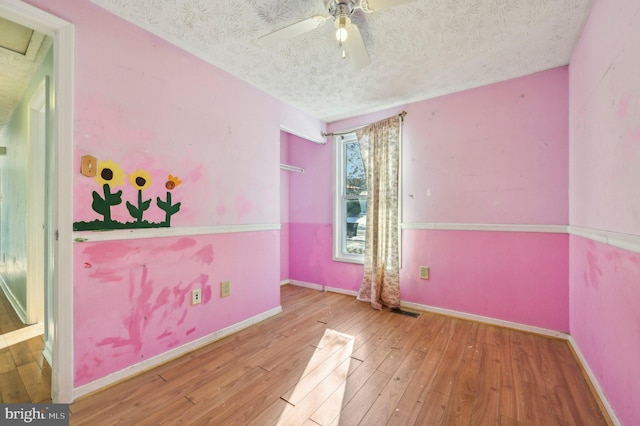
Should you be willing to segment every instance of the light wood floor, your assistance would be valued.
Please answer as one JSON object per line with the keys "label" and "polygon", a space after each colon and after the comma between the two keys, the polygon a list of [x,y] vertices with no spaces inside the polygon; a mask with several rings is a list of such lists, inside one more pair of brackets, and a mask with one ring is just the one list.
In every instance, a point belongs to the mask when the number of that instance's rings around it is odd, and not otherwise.
{"label": "light wood floor", "polygon": [[[50,390],[51,386],[51,370],[43,355],[44,341],[43,336],[40,335],[7,347],[0,345],[0,403],[8,404],[13,403],[46,403],[51,402]],[[27,326],[22,323],[2,291],[0,289],[0,335],[26,329]]]}
{"label": "light wood floor", "polygon": [[372,309],[352,297],[291,286],[282,286],[283,313],[150,371],[79,400],[70,407],[72,425],[210,424],[215,425],[411,425],[602,425],[611,423],[603,414],[567,344],[563,341],[424,312],[417,318]]}
{"label": "light wood floor", "polygon": [[0,335],[20,329],[26,327],[26,325],[22,323],[18,316],[15,312],[9,301],[2,290],[0,290]]}

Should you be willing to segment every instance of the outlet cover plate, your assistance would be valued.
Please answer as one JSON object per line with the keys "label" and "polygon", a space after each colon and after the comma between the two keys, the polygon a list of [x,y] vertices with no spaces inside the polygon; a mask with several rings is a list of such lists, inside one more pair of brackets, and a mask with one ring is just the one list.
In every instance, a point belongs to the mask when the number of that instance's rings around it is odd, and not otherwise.
{"label": "outlet cover plate", "polygon": [[226,297],[230,296],[230,288],[231,284],[230,281],[224,281],[220,283],[220,291],[221,297]]}
{"label": "outlet cover plate", "polygon": [[427,266],[420,266],[420,279],[427,280],[429,279],[429,267]]}
{"label": "outlet cover plate", "polygon": [[195,289],[193,290],[192,291],[192,305],[200,304],[202,301],[202,290],[200,289]]}

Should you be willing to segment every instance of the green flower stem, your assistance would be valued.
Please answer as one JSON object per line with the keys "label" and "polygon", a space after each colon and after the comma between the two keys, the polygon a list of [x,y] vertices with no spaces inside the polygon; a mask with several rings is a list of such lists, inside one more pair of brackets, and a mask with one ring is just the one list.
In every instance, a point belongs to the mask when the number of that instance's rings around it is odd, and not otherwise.
{"label": "green flower stem", "polygon": [[[167,190],[166,197],[166,204],[170,207],[171,207],[172,197],[170,192],[168,191]],[[170,222],[171,214],[170,215],[169,210],[166,210],[165,213],[165,221],[169,226]]]}
{"label": "green flower stem", "polygon": [[181,203],[172,204],[172,200],[171,193],[167,190],[166,197],[166,201],[161,200],[160,197],[157,197],[157,204],[159,208],[165,211],[165,222],[166,226],[170,226],[171,216],[178,212],[180,208]]}
{"label": "green flower stem", "polygon": [[142,222],[143,212],[148,209],[151,203],[151,199],[144,201],[142,199],[142,190],[138,190],[137,207],[127,201],[127,208],[130,214],[136,221],[138,223]]}
{"label": "green flower stem", "polygon": [[104,198],[99,195],[96,191],[93,191],[93,201],[92,206],[93,210],[102,215],[104,223],[109,223],[113,222],[111,216],[111,206],[117,205],[122,202],[121,197],[122,191],[118,191],[115,193],[111,193],[110,187],[108,183],[104,183],[103,188]]}
{"label": "green flower stem", "polygon": [[104,222],[110,222],[112,221],[111,214],[111,205],[109,201],[111,199],[112,195],[111,193],[109,184],[104,183],[103,187],[105,206],[105,208],[103,214],[104,218]]}

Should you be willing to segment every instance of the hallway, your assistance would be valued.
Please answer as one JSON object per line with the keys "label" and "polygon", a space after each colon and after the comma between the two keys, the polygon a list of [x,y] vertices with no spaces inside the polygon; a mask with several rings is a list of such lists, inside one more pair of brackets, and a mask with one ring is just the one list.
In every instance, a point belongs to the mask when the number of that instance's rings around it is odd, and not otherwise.
{"label": "hallway", "polygon": [[3,292],[0,290],[0,403],[6,404],[13,403],[51,403],[51,368],[43,356],[44,340],[42,323],[29,326],[22,324],[10,305]]}

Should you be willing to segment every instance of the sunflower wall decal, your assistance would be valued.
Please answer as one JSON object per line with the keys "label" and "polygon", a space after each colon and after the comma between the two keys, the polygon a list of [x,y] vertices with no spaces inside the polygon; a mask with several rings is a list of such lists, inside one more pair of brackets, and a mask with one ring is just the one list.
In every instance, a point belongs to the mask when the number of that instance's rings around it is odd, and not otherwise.
{"label": "sunflower wall decal", "polygon": [[[148,171],[139,169],[127,176],[118,163],[108,160],[98,162],[98,173],[94,179],[102,188],[102,195],[96,191],[92,192],[93,201],[91,208],[102,217],[93,221],[83,221],[75,222],[73,227],[74,231],[93,230],[101,230],[170,227],[171,217],[180,211],[181,202],[174,203],[172,199],[172,192],[183,182],[176,176],[169,174],[164,184],[166,195],[164,200],[157,196],[156,206],[165,213],[164,221],[158,222],[150,222],[142,217],[151,207],[152,198],[144,199],[144,192],[150,189],[154,180]],[[127,179],[130,185],[136,190],[137,196],[135,202],[126,201],[125,205],[133,221],[121,222],[112,218],[112,207],[122,204],[123,190],[114,191],[117,186],[124,186]]]}
{"label": "sunflower wall decal", "polygon": [[136,224],[142,222],[143,213],[150,207],[151,199],[144,201],[142,199],[142,192],[151,185],[151,178],[148,172],[141,169],[129,175],[129,180],[132,186],[137,189],[137,207],[127,201],[126,205],[130,215],[136,220]]}
{"label": "sunflower wall decal", "polygon": [[165,188],[167,189],[166,196],[166,200],[161,200],[160,197],[157,197],[157,204],[159,208],[165,211],[165,220],[166,226],[170,226],[170,222],[171,216],[178,212],[180,208],[181,203],[172,204],[172,200],[171,191],[183,182],[176,176],[172,176],[170,173],[165,184]]}
{"label": "sunflower wall decal", "polygon": [[111,191],[112,187],[124,185],[124,172],[119,165],[111,161],[100,161],[98,165],[98,172],[95,179],[98,183],[102,185],[103,191],[103,198],[94,190],[92,194],[93,198],[92,209],[102,215],[105,224],[109,224],[113,222],[111,218],[111,207],[121,203],[122,189],[113,194]]}

